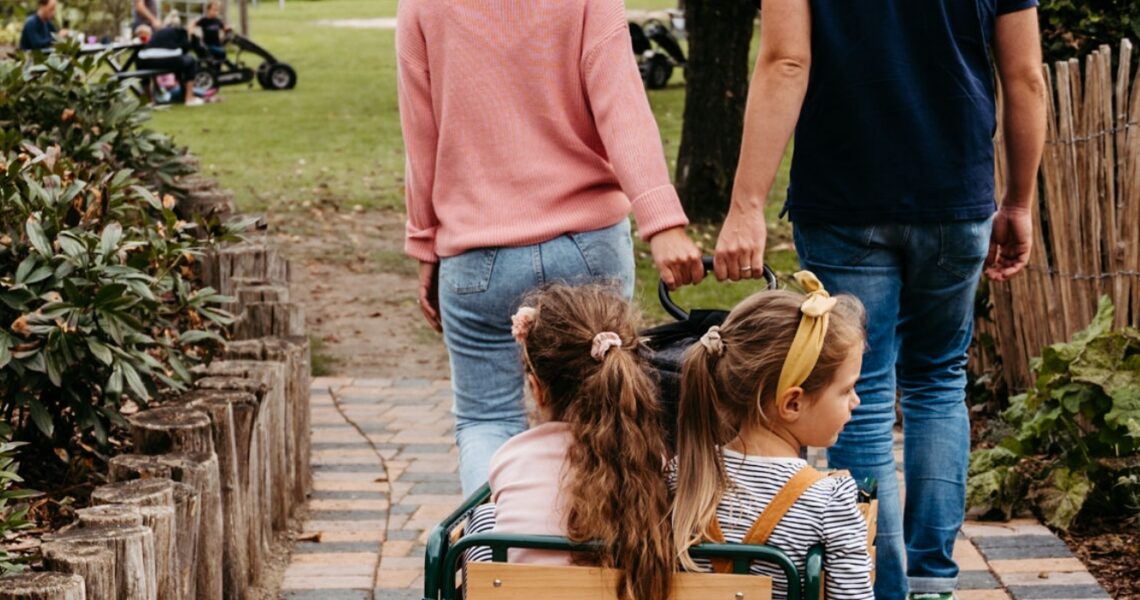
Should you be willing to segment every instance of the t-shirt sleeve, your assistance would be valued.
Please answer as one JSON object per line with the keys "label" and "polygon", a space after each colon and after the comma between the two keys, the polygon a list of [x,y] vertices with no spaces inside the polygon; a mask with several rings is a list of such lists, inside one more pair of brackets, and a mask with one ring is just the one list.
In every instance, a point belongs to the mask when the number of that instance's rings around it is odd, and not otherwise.
{"label": "t-shirt sleeve", "polygon": [[1015,12],[1038,6],[1038,0],[997,0],[996,9],[996,13],[999,15]]}
{"label": "t-shirt sleeve", "polygon": [[[463,535],[470,535],[494,531],[495,519],[495,504],[483,504],[474,509]],[[465,562],[490,562],[492,558],[492,552],[490,548],[481,546],[468,549],[465,554]]]}
{"label": "t-shirt sleeve", "polygon": [[824,565],[825,587],[829,600],[851,599],[868,600],[874,598],[870,575],[872,566],[867,546],[867,524],[856,505],[858,487],[850,476],[835,479],[835,485],[823,514]]}

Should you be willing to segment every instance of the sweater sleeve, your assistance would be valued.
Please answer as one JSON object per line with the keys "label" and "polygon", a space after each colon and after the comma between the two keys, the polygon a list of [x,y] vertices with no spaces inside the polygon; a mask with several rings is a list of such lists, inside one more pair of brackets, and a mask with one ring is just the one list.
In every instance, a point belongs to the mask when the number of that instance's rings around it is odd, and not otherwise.
{"label": "sweater sleeve", "polygon": [[623,4],[620,0],[596,0],[588,6],[582,67],[585,88],[599,134],[611,164],[624,191],[631,200],[640,236],[646,240],[659,232],[688,223],[668,173],[658,128],[651,110],[635,59]]}
{"label": "sweater sleeve", "polygon": [[54,24],[41,20],[37,15],[33,14],[26,20],[24,29],[21,34],[20,48],[24,50],[40,50],[48,48],[52,46],[53,42]]}
{"label": "sweater sleeve", "polygon": [[400,2],[398,10],[397,39],[399,108],[406,153],[405,194],[407,213],[405,248],[407,254],[421,262],[439,262],[435,249],[435,240],[438,223],[433,204],[432,193],[435,175],[438,134],[431,95],[430,73],[428,67],[426,43],[415,14],[416,2]]}
{"label": "sweater sleeve", "polygon": [[835,485],[823,514],[824,565],[825,587],[829,600],[870,600],[874,598],[870,576],[872,567],[867,545],[868,526],[856,505],[857,486],[850,476],[835,479]]}

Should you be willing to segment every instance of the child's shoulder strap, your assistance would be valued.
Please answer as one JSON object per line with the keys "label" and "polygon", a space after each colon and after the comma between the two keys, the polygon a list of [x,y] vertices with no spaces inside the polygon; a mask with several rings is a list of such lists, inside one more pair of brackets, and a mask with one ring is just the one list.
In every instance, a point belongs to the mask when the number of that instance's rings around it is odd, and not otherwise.
{"label": "child's shoulder strap", "polygon": [[[777,525],[805,491],[825,476],[811,465],[805,465],[791,477],[777,493],[754,522],[742,540],[742,544],[758,545],[765,544]],[[730,573],[732,568],[730,559],[713,559],[714,570],[720,573]],[[718,519],[715,518],[711,528],[713,534],[718,537],[716,541],[723,542],[724,538]]]}

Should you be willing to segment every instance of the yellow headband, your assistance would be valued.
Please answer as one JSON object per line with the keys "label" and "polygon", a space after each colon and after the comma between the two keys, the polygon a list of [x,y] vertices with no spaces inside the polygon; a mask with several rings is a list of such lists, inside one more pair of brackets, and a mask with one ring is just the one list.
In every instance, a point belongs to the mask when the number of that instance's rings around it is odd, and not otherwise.
{"label": "yellow headband", "polygon": [[782,368],[779,379],[776,398],[780,398],[787,389],[801,385],[808,377],[817,363],[827,332],[829,321],[829,314],[837,302],[836,298],[831,298],[815,275],[808,270],[795,273],[794,278],[805,291],[807,296],[800,309],[803,316]]}

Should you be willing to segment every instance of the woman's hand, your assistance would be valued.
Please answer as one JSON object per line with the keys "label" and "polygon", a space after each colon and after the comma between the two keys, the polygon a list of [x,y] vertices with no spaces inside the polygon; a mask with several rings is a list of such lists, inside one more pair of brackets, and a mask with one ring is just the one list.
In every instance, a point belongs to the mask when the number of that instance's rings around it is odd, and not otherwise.
{"label": "woman's hand", "polygon": [[439,279],[439,263],[420,262],[419,277],[419,286],[418,301],[422,312],[429,325],[437,332],[442,333],[442,327],[440,318],[438,289]]}
{"label": "woman's hand", "polygon": [[716,277],[719,281],[730,280],[735,281],[746,279],[763,277],[763,259],[766,243],[767,226],[762,208],[754,211],[741,211],[734,208],[730,209],[717,240],[714,270]]}
{"label": "woman's hand", "polygon": [[671,291],[683,285],[700,283],[704,277],[704,269],[701,258],[701,252],[686,234],[683,227],[676,227],[656,233],[649,241],[653,258],[662,280]]}

